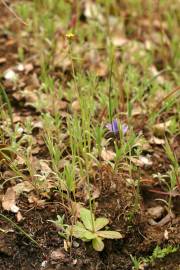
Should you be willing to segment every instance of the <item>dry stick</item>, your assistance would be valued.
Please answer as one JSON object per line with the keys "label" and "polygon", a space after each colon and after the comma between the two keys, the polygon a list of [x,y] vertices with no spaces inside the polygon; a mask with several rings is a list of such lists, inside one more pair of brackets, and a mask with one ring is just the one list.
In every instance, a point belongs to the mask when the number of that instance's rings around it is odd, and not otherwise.
{"label": "dry stick", "polygon": [[5,1],[6,0],[1,0],[2,4],[8,9],[10,13],[14,15],[21,23],[27,26],[28,26],[28,24],[24,22],[20,16],[18,16],[16,12],[10,7],[8,5]]}
{"label": "dry stick", "polygon": [[159,190],[153,189],[149,189],[149,191],[155,193],[165,195],[172,196],[173,197],[180,196],[180,193],[175,191],[166,192]]}
{"label": "dry stick", "polygon": [[154,111],[157,107],[158,109],[166,99],[167,99],[179,90],[180,90],[180,86],[177,86],[174,90],[173,88],[173,92],[172,90],[167,96],[160,100],[161,101],[157,103],[159,104],[156,104],[155,108],[154,106]]}

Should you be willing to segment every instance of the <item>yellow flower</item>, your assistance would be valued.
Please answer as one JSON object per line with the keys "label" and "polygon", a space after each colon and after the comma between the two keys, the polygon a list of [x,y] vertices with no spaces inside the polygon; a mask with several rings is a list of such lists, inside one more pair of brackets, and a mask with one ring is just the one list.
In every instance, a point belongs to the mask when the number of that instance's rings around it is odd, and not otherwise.
{"label": "yellow flower", "polygon": [[75,35],[71,32],[69,33],[67,33],[66,36],[68,39],[72,39],[74,36]]}

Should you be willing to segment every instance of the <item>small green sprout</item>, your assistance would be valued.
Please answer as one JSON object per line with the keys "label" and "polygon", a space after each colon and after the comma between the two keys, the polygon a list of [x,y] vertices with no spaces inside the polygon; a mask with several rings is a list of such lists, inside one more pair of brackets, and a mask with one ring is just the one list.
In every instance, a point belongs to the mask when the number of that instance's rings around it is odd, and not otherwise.
{"label": "small green sprout", "polygon": [[67,240],[69,237],[68,230],[67,230],[69,227],[69,225],[64,223],[64,215],[60,216],[61,215],[57,215],[57,219],[56,221],[48,220],[53,223],[62,230],[60,231],[62,232],[58,232],[59,235]]}
{"label": "small green sprout", "polygon": [[161,259],[168,255],[177,251],[179,249],[176,247],[174,247],[170,245],[165,246],[167,247],[161,248],[158,246],[156,246],[156,247],[153,251],[152,255],[149,258],[149,262],[152,263],[157,259]]}
{"label": "small green sprout", "polygon": [[130,256],[133,264],[133,268],[131,269],[136,270],[140,270],[141,268],[142,265],[143,267],[144,261],[143,263],[143,258],[137,258],[131,255]]}
{"label": "small green sprout", "polygon": [[166,247],[162,248],[158,246],[157,245],[153,251],[152,255],[148,257],[141,257],[137,258],[131,255],[130,255],[133,265],[133,270],[137,270],[144,269],[145,266],[152,265],[157,259],[161,259],[172,253],[177,252],[179,248],[178,246],[176,247],[170,246],[172,245],[167,245]]}

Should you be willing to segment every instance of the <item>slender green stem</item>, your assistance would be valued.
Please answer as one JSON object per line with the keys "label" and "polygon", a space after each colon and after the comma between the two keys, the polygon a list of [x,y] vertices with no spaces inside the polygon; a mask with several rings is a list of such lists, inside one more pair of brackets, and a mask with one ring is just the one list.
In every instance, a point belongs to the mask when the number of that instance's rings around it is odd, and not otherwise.
{"label": "slender green stem", "polygon": [[110,122],[112,125],[112,106],[111,99],[112,85],[112,75],[113,61],[113,57],[111,60],[110,72],[109,83],[108,100],[109,98],[109,116]]}
{"label": "slender green stem", "polygon": [[12,107],[9,99],[4,88],[2,84],[0,82],[0,93],[5,104],[6,102],[7,106],[8,112],[10,118],[11,124],[13,131],[14,131],[13,115],[12,111]]}
{"label": "slender green stem", "polygon": [[17,229],[23,234],[33,243],[40,248],[39,244],[27,233],[15,223],[9,218],[2,214],[0,214],[1,219],[2,218],[13,225]]}

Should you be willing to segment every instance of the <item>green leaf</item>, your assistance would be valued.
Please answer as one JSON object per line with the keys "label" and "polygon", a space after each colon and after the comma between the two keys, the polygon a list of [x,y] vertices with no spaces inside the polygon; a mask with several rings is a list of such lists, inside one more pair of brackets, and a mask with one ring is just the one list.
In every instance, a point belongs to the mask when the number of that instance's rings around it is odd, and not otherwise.
{"label": "green leaf", "polygon": [[74,237],[82,239],[84,236],[84,235],[86,232],[87,231],[83,225],[83,227],[76,225],[74,225],[69,228],[69,233],[71,233]]}
{"label": "green leaf", "polygon": [[82,207],[80,210],[80,219],[81,219],[83,223],[86,228],[87,229],[91,231],[93,231],[93,228],[94,216],[95,215],[91,214],[91,211],[87,209]]}
{"label": "green leaf", "polygon": [[109,220],[106,218],[97,218],[95,221],[95,230],[98,231],[104,227],[109,223]]}
{"label": "green leaf", "polygon": [[86,231],[84,235],[84,236],[87,240],[91,240],[96,238],[98,236],[96,234],[89,231]]}
{"label": "green leaf", "polygon": [[85,228],[82,222],[78,221],[77,222],[75,225],[77,225],[77,226],[82,228],[85,229]]}
{"label": "green leaf", "polygon": [[113,231],[98,231],[96,234],[101,237],[103,238],[112,239],[121,239],[122,237],[122,236],[119,232]]}
{"label": "green leaf", "polygon": [[0,82],[0,93],[2,96],[3,101],[7,104],[8,113],[10,118],[12,129],[14,130],[13,114],[12,107],[9,99],[7,94],[6,93],[6,92],[2,84]]}
{"label": "green leaf", "polygon": [[82,240],[84,239],[91,240],[95,238],[96,236],[97,235],[89,231],[83,226],[83,227],[80,225],[73,225],[71,229],[73,230],[71,232],[73,236]]}
{"label": "green leaf", "polygon": [[102,240],[102,238],[98,237],[96,237],[96,238],[92,240],[92,244],[94,249],[97,251],[102,251],[104,248],[104,244]]}
{"label": "green leaf", "polygon": [[65,233],[61,232],[58,232],[59,236],[63,238],[67,238],[66,237]]}

